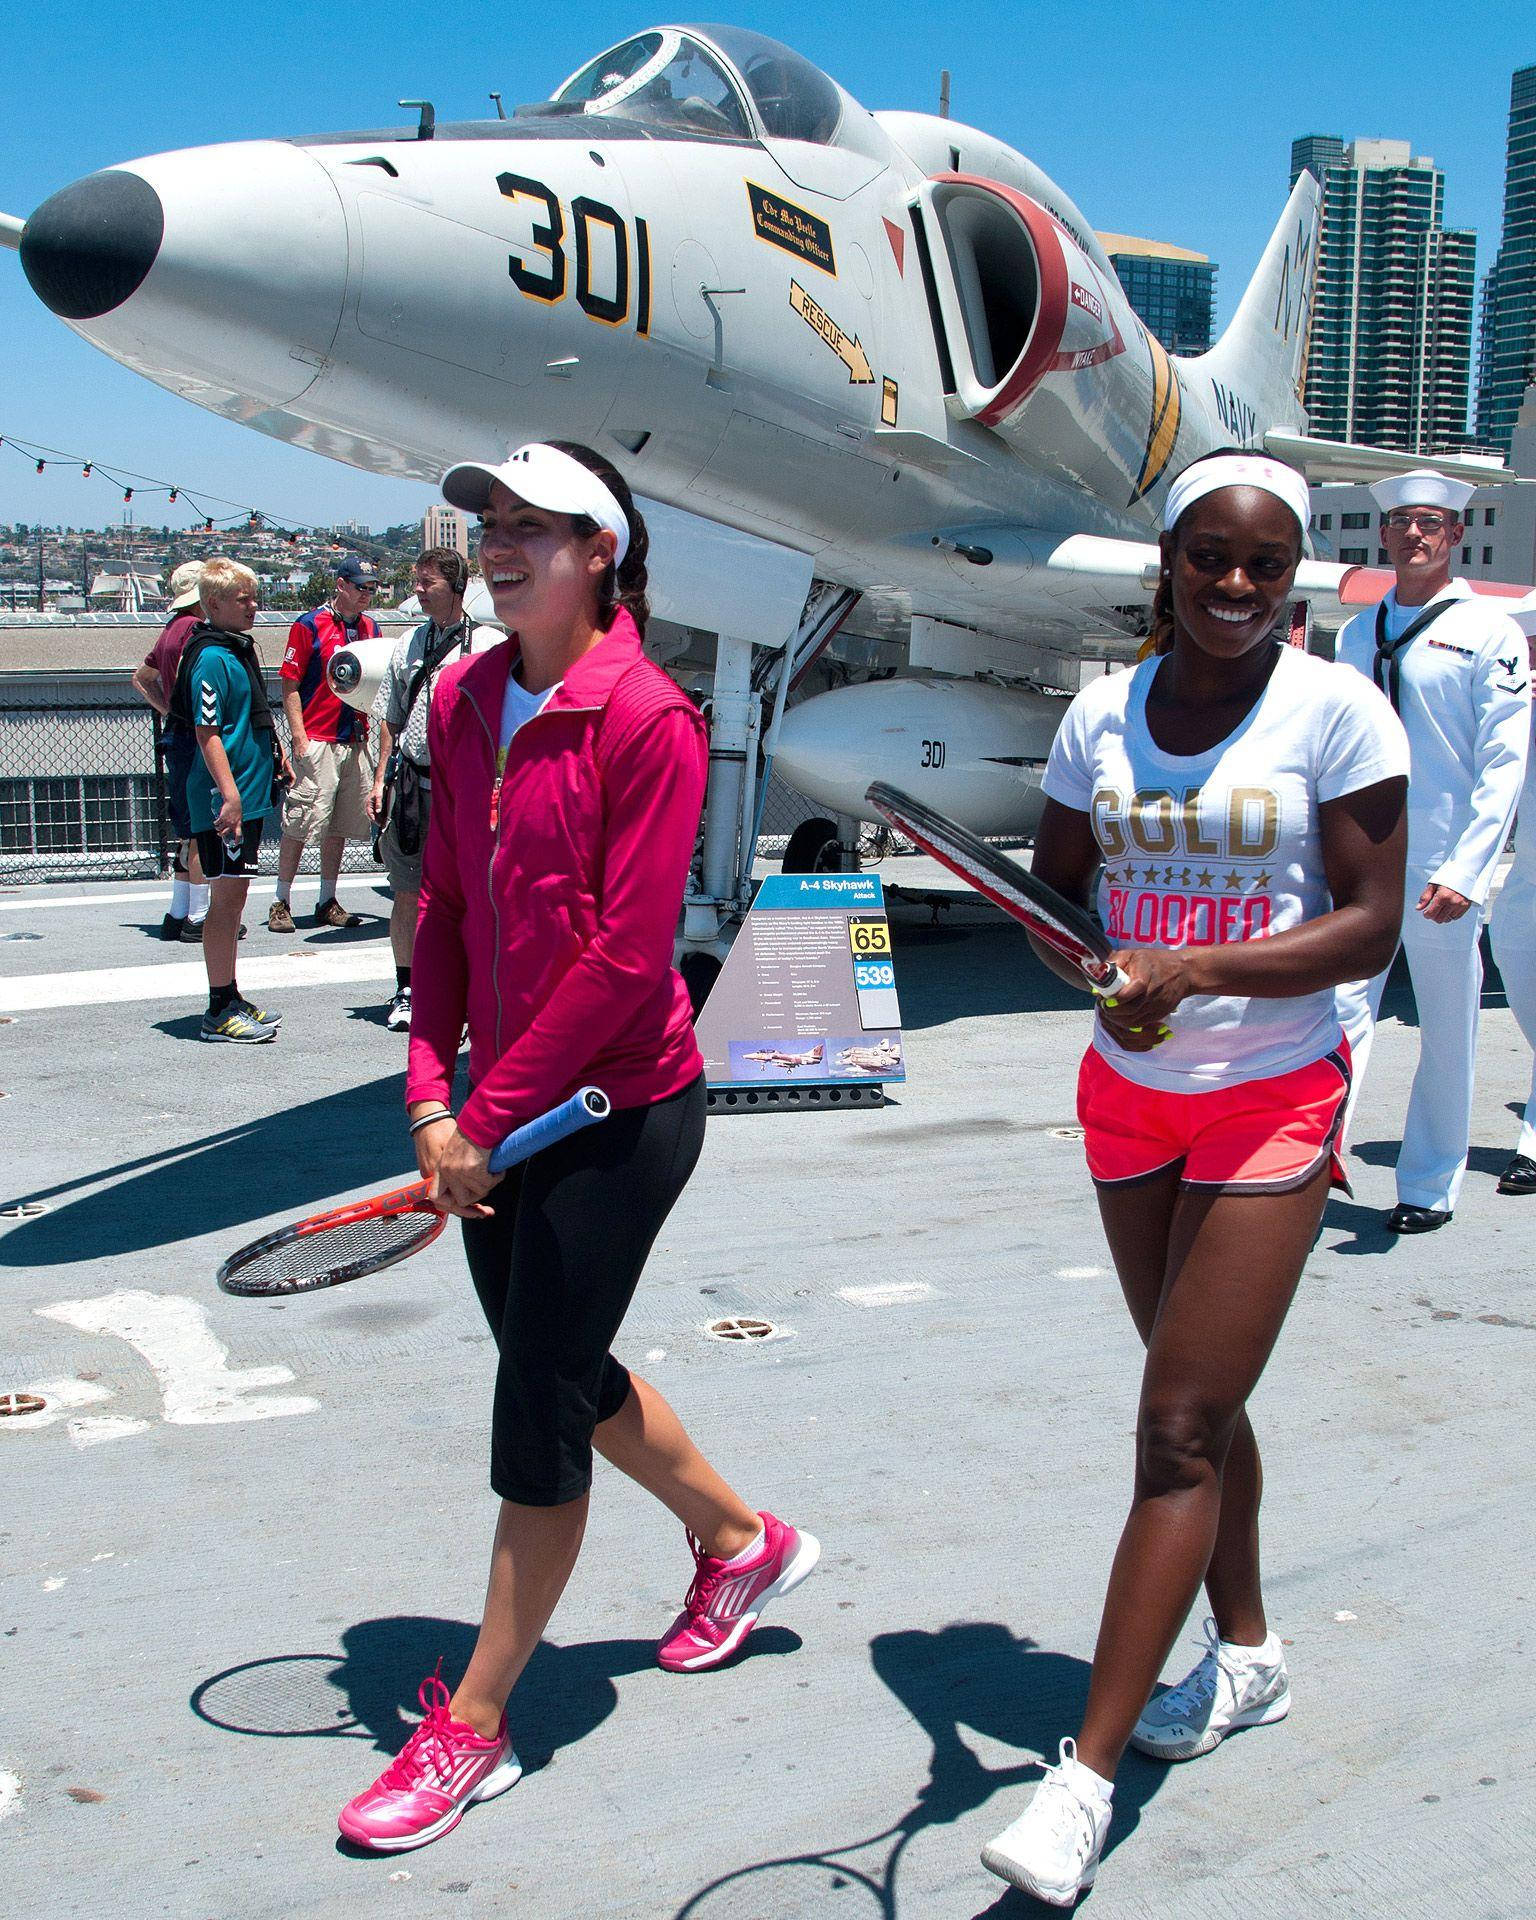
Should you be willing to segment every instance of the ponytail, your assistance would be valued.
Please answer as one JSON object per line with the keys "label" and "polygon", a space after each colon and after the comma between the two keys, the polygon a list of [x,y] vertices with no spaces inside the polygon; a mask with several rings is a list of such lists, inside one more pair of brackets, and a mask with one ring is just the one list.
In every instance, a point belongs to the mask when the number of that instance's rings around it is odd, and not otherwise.
{"label": "ponytail", "polygon": [[1149,632],[1138,653],[1138,660],[1163,656],[1172,650],[1174,635],[1174,624],[1170,575],[1165,567],[1160,574],[1152,605]]}
{"label": "ponytail", "polygon": [[[624,478],[604,456],[580,442],[552,441],[545,443],[570,456],[595,475],[613,495],[625,515],[629,530],[628,548],[621,564],[616,568],[609,564],[598,587],[598,625],[607,632],[621,608],[630,614],[643,641],[650,613],[647,562],[649,545],[647,528]],[[577,530],[585,537],[599,530],[596,523],[583,514],[573,517]]]}

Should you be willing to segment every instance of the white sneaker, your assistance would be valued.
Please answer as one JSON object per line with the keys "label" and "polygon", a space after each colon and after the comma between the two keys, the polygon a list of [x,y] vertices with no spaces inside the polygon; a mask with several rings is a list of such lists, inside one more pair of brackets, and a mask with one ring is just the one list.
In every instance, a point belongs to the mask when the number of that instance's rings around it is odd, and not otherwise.
{"label": "white sneaker", "polygon": [[1144,1754],[1167,1761],[1185,1760],[1212,1751],[1231,1730],[1279,1721],[1290,1712],[1290,1695],[1282,1644],[1272,1630],[1261,1648],[1242,1648],[1220,1641],[1213,1619],[1204,1623],[1209,1650],[1188,1677],[1148,1703],[1131,1736],[1131,1745]]}
{"label": "white sneaker", "polygon": [[386,1028],[391,1031],[409,1030],[411,1023],[411,987],[403,986],[398,988],[389,1005],[385,1021]]}
{"label": "white sneaker", "polygon": [[982,1850],[981,1861],[991,1872],[1047,1904],[1067,1907],[1093,1883],[1112,1816],[1111,1788],[1076,1759],[1075,1743],[1070,1738],[1061,1742],[1059,1765],[1047,1769],[1026,1811]]}

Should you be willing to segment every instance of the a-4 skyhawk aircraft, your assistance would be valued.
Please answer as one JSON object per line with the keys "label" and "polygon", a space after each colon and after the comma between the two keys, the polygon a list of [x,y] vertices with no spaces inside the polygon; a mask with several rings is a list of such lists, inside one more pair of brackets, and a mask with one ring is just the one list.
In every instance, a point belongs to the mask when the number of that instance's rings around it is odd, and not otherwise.
{"label": "a-4 skyhawk aircraft", "polygon": [[[1368,475],[1415,463],[1307,440],[1297,389],[1310,305],[1319,190],[1302,175],[1225,336],[1201,359],[1171,357],[1135,316],[1087,219],[1033,163],[992,137],[943,117],[867,110],[790,48],[740,28],[664,26],[633,36],[509,119],[440,125],[423,102],[416,127],[214,146],[141,158],[65,186],[25,221],[0,221],[38,297],[89,341],[171,391],[269,434],[364,468],[433,481],[447,465],[545,436],[591,441],[618,461],[651,515],[660,656],[674,662],[712,633],[711,772],[701,873],[685,929],[692,944],[709,945],[742,904],[767,763],[835,814],[856,817],[871,779],[892,781],[984,834],[1027,829],[1039,804],[1039,773],[1086,638],[1141,630],[1155,577],[1154,527],[1169,480],[1218,445],[1264,446],[1319,470]],[[844,622],[878,675],[785,708],[785,695]],[[1300,586],[1336,618],[1350,570],[1309,563]]]}
{"label": "a-4 skyhawk aircraft", "polygon": [[792,1052],[777,1048],[767,1048],[746,1052],[742,1057],[747,1061],[791,1073],[801,1069],[820,1065],[824,1056],[824,1044],[818,1043],[800,1052]]}

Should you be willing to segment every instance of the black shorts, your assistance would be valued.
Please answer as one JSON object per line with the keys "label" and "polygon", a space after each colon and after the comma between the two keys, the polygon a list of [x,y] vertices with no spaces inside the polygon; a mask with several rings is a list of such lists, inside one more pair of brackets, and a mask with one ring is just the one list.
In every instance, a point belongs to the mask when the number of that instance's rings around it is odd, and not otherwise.
{"label": "black shorts", "polygon": [[238,853],[232,852],[215,828],[197,832],[196,839],[205,878],[210,881],[230,877],[248,878],[256,872],[265,823],[264,816],[244,823]]}
{"label": "black shorts", "polygon": [[188,805],[187,790],[188,777],[198,756],[195,736],[177,727],[166,731],[164,738],[164,765],[167,790],[167,812],[173,838],[180,842],[193,838]]}
{"label": "black shorts", "polygon": [[692,1172],[702,1148],[707,1100],[703,1076],[682,1092],[646,1107],[621,1109],[509,1171],[491,1195],[492,1219],[463,1222],[465,1248],[473,1281],[499,1351],[491,1443],[491,1485],[498,1496],[526,1505],[553,1506],[579,1498],[591,1486],[593,1429],[619,1411],[629,1394],[629,1375],[609,1350],[628,1309],[651,1246]]}

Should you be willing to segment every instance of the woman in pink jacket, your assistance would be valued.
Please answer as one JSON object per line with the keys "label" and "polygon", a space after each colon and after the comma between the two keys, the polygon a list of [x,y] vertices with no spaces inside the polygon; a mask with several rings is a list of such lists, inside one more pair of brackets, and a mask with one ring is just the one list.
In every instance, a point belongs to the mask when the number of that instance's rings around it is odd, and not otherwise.
{"label": "woman in pink jacket", "polygon": [[[696,1566],[683,1611],[659,1646],[659,1664],[676,1673],[714,1667],[738,1649],[766,1604],[801,1582],[820,1555],[815,1539],[747,1506],[699,1453],[664,1398],[610,1353],[647,1256],[702,1150],[706,1097],[686,989],[672,966],[673,943],[704,793],[707,755],[702,719],[680,688],[643,655],[647,534],[622,477],[590,448],[566,443],[522,446],[502,466],[457,465],[444,478],[445,498],[480,517],[480,565],[509,641],[447,668],[434,695],[429,731],[433,791],[417,932],[407,1102],[420,1171],[435,1178],[437,1205],[461,1217],[470,1272],[499,1348],[490,1474],[501,1504],[481,1629],[468,1667],[454,1692],[434,1675],[420,1689],[426,1717],[394,1763],[339,1816],[343,1836],[374,1851],[408,1850],[450,1831],[470,1804],[501,1793],[519,1778],[504,1708],[572,1573],[586,1524],[594,1449],[652,1493],[688,1528]],[[590,1082],[609,1094],[613,1114],[498,1178],[487,1170],[490,1150],[508,1133]],[[468,1023],[470,1092],[456,1118],[449,1103],[460,1034]]]}

